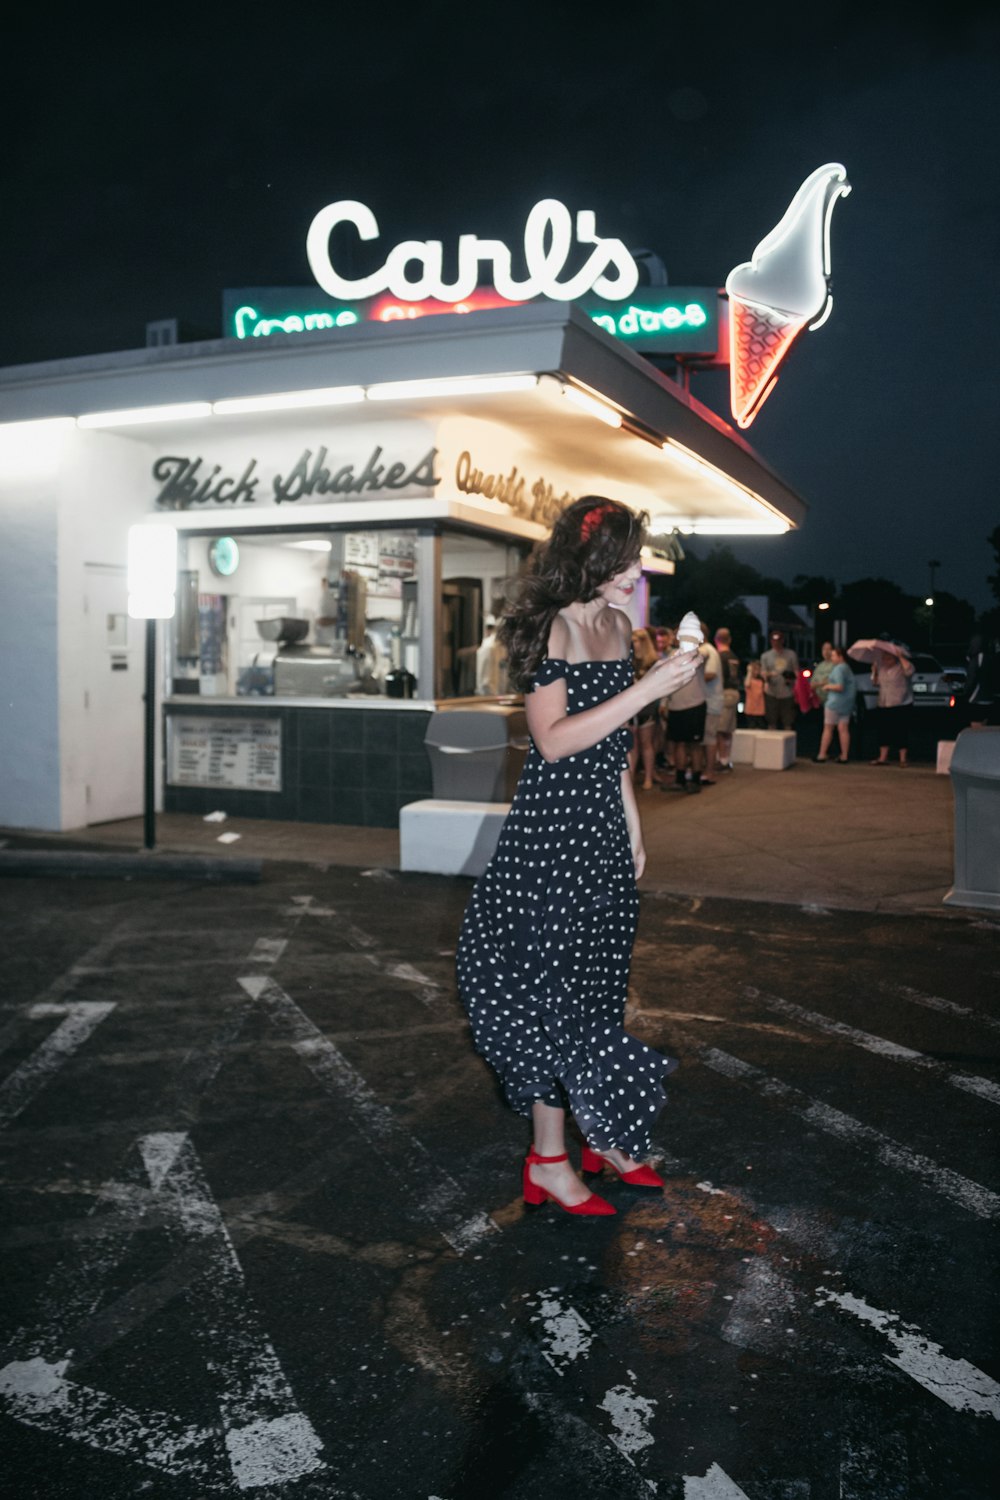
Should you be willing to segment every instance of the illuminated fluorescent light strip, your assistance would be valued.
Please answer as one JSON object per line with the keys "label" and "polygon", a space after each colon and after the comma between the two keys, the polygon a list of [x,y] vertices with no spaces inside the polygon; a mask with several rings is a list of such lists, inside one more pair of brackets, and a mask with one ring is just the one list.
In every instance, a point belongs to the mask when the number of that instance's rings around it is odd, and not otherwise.
{"label": "illuminated fluorescent light strip", "polygon": [[345,386],[330,388],[321,388],[241,398],[226,399],[212,403],[212,411],[218,415],[271,411],[291,409],[355,404],[365,401],[365,392],[362,386]]}
{"label": "illuminated fluorescent light strip", "polygon": [[603,402],[570,385],[564,385],[563,392],[565,398],[603,423],[613,428],[622,428],[622,416],[610,406]]}
{"label": "illuminated fluorescent light strip", "polygon": [[417,399],[441,396],[453,396],[513,392],[533,389],[537,384],[537,376],[533,374],[507,374],[492,376],[410,380],[375,384],[367,388],[367,399],[377,401],[384,400]]}
{"label": "illuminated fluorescent light strip", "polygon": [[683,534],[706,535],[773,535],[786,533],[790,528],[788,523],[776,517],[769,520],[757,520],[733,518],[694,518],[676,517],[671,519],[674,528]]}
{"label": "illuminated fluorescent light strip", "polygon": [[697,473],[703,478],[712,480],[767,519],[782,520],[779,516],[753,493],[709,462],[701,458],[672,438],[667,438],[662,445],[665,452]]}
{"label": "illuminated fluorescent light strip", "polygon": [[53,436],[76,428],[76,419],[71,417],[53,417],[0,423],[0,440],[9,439],[14,440],[25,438]]}
{"label": "illuminated fluorescent light strip", "polygon": [[191,402],[177,404],[86,413],[76,418],[76,426],[81,429],[104,428],[196,419],[211,416],[212,408],[210,402]]}

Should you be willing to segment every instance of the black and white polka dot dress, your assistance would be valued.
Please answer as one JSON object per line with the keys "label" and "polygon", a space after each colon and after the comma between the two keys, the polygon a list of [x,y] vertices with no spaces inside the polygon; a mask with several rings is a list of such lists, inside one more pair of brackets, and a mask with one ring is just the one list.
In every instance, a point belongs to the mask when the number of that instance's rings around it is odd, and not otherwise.
{"label": "black and white polka dot dress", "polygon": [[[666,1099],[663,1080],[677,1065],[622,1030],[629,969],[638,913],[638,894],[621,793],[629,736],[620,728],[591,748],[549,764],[532,744],[492,861],[476,885],[465,913],[457,955],[458,985],[471,1022],[475,1047],[498,1073],[509,1106],[527,1116],[536,1100],[569,1108],[590,1144],[598,1151],[616,1147],[636,1158],[649,1152],[651,1128]],[[535,687],[566,678],[569,714],[578,713],[625,689],[633,679],[630,660],[577,662],[546,658],[535,677]]]}

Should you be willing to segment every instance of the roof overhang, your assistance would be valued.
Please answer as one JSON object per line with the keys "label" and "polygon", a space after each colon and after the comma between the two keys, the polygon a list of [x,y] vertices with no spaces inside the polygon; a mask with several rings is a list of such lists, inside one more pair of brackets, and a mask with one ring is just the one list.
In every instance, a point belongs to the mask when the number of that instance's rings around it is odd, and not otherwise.
{"label": "roof overhang", "polygon": [[[490,494],[486,479],[502,480],[513,468],[529,482],[538,475],[556,496],[605,493],[651,514],[654,534],[672,530],[722,535],[779,533],[802,524],[805,504],[760,458],[737,431],[578,310],[561,303],[534,306],[278,336],[256,343],[225,340],[0,369],[0,424],[62,419],[80,429],[112,413],[141,412],[127,423],[107,420],[105,430],[162,452],[256,439],[262,431],[326,442],[328,433],[369,429],[374,442],[390,420],[424,430],[438,454],[440,484],[419,506],[420,516],[530,538],[544,534],[548,526]],[[355,510],[366,524],[414,521],[420,498],[375,498],[344,502],[279,507],[282,524],[346,524]],[[218,410],[216,404],[327,390],[329,403],[257,412]],[[274,506],[239,515],[240,527],[275,526]],[[154,421],[160,407],[202,405],[202,414]],[[461,454],[484,483],[480,493],[462,487]],[[178,524],[205,528],[211,517],[178,512]],[[504,389],[501,377],[526,377]]]}

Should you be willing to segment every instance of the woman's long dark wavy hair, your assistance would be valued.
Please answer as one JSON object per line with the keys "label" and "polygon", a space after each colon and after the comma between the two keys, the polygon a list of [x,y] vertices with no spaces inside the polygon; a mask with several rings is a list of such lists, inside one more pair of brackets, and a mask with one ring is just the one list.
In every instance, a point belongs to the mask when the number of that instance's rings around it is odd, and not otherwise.
{"label": "woman's long dark wavy hair", "polygon": [[527,690],[545,654],[551,624],[557,612],[571,603],[593,601],[602,586],[637,562],[645,537],[648,513],[634,513],[621,503],[594,495],[584,497],[567,507],[558,518],[547,541],[536,546],[518,583],[497,632],[507,656],[509,681],[516,691]]}

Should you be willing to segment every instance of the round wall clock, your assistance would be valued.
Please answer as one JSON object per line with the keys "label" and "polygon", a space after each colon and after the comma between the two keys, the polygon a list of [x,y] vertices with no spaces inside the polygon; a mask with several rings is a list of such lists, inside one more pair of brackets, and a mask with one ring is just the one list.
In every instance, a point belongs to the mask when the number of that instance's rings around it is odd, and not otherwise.
{"label": "round wall clock", "polygon": [[218,576],[226,578],[231,577],[237,570],[239,563],[239,548],[234,538],[227,536],[213,538],[208,549],[208,561],[213,572]]}

